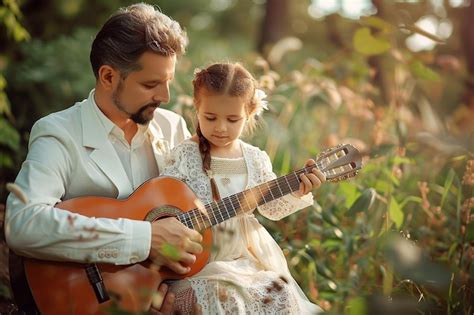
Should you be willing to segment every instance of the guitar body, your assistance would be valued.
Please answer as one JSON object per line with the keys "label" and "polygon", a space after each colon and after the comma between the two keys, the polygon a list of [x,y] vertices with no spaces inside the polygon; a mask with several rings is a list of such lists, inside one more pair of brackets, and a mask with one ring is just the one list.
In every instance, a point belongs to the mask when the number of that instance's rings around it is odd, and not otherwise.
{"label": "guitar body", "polygon": [[[85,264],[77,263],[55,262],[24,258],[25,271],[28,283],[37,306],[42,314],[107,314],[107,310],[115,303],[123,310],[134,312],[145,311],[149,309],[154,295],[161,281],[169,279],[178,279],[190,276],[200,271],[206,264],[209,258],[212,240],[211,229],[206,229],[203,233],[203,253],[196,256],[197,260],[191,267],[191,271],[185,275],[178,275],[166,268],[159,271],[149,261],[128,265],[97,264],[103,278],[106,289],[112,299],[99,305],[85,270]],[[122,218],[153,221],[188,211],[196,207],[195,201],[197,198],[194,193],[185,183],[170,177],[159,177],[150,180],[139,187],[128,199],[122,200],[99,197],[83,197],[71,199],[57,204],[59,208],[90,217],[99,217],[116,219]]]}

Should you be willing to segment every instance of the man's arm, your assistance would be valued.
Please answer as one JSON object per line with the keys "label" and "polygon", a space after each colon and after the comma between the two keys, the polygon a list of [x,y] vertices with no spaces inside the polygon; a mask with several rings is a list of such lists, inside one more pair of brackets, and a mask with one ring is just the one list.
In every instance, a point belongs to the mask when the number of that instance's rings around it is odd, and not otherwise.
{"label": "man's arm", "polygon": [[54,207],[63,197],[75,179],[73,169],[78,163],[75,143],[65,135],[65,131],[52,123],[44,121],[36,124],[32,131],[28,155],[15,182],[29,199],[26,205],[12,193],[8,198],[5,222],[5,235],[9,247],[21,255],[47,260],[61,260],[81,262],[101,262],[117,264],[128,264],[142,261],[150,257],[158,264],[166,266],[179,273],[183,273],[186,269],[176,262],[176,258],[164,256],[161,250],[164,243],[174,246],[181,254],[178,260],[186,264],[192,263],[195,259],[193,255],[201,251],[202,247],[194,242],[200,242],[200,235],[181,224],[171,224],[172,230],[167,229],[168,220],[161,220],[153,223],[153,236],[150,222],[124,219],[91,218]]}
{"label": "man's arm", "polygon": [[7,243],[13,250],[22,255],[51,260],[64,260],[82,262],[105,262],[119,264],[128,264],[146,259],[149,253],[151,237],[151,223],[124,219],[115,220],[91,218],[53,207],[56,203],[61,201],[70,182],[74,180],[71,176],[71,168],[74,162],[71,157],[63,140],[52,136],[34,138],[33,130],[28,156],[23,164],[15,183],[22,189],[29,200],[26,205],[12,194],[8,197],[5,221],[5,232]]}

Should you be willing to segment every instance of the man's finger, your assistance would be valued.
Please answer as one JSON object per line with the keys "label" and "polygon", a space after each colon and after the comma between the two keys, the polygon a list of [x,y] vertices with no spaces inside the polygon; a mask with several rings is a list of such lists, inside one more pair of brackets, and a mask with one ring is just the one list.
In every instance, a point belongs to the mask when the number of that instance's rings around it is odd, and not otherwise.
{"label": "man's finger", "polygon": [[189,240],[191,239],[186,238],[184,245],[184,250],[189,253],[196,254],[200,254],[203,250],[203,248],[201,244],[197,242],[193,241]]}
{"label": "man's finger", "polygon": [[173,271],[179,274],[185,274],[190,271],[190,267],[186,267],[182,265],[178,262],[174,261],[169,261],[165,263],[165,266],[172,270]]}
{"label": "man's finger", "polygon": [[196,260],[196,256],[185,252],[182,252],[180,256],[180,260],[179,261],[183,264],[188,266],[194,264]]}
{"label": "man's finger", "polygon": [[194,230],[190,229],[188,229],[187,237],[192,241],[200,243],[201,241],[202,243],[202,235],[198,232]]}

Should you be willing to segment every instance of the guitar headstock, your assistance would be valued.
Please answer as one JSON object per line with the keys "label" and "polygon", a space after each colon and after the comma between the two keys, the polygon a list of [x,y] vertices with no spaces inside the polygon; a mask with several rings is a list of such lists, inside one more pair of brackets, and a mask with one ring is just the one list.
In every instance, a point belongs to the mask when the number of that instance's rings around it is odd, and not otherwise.
{"label": "guitar headstock", "polygon": [[316,167],[326,175],[326,180],[330,182],[335,182],[355,176],[362,167],[362,158],[360,152],[355,147],[350,144],[339,144],[320,153],[316,160]]}

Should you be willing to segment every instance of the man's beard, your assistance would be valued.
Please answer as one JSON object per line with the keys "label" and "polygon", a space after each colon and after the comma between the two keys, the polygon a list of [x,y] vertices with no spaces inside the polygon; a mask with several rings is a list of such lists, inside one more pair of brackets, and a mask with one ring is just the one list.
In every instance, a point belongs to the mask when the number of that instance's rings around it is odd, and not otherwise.
{"label": "man's beard", "polygon": [[119,95],[122,90],[123,86],[122,87],[122,82],[119,82],[117,89],[113,92],[112,96],[112,100],[116,107],[121,111],[127,114],[134,122],[138,124],[145,125],[149,123],[153,118],[153,114],[148,117],[144,116],[144,111],[151,107],[156,109],[160,104],[156,102],[149,103],[141,107],[138,111],[134,113],[130,113],[126,110],[124,105],[121,101]]}

